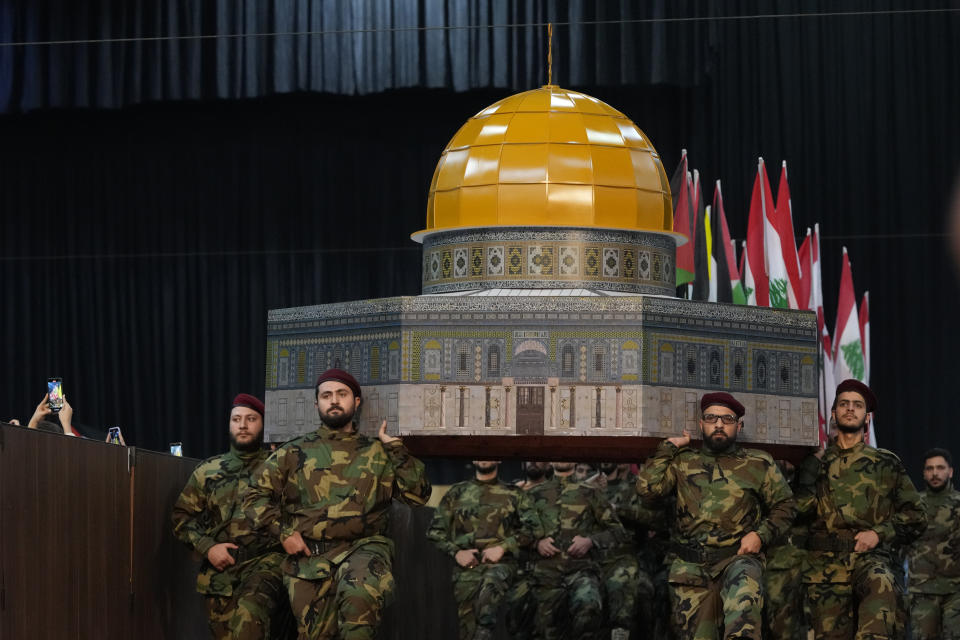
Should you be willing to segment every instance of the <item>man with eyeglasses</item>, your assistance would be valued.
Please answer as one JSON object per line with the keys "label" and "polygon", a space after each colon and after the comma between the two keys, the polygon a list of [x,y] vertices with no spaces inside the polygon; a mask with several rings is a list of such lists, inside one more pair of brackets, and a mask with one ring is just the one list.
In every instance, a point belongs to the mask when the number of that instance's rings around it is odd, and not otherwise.
{"label": "man with eyeglasses", "polygon": [[863,437],[878,402],[868,386],[849,378],[838,385],[834,412],[838,433],[820,457],[809,457],[799,472],[797,495],[799,513],[812,517],[807,542],[809,567],[803,574],[815,638],[845,639],[862,638],[881,639],[901,637],[903,632],[902,588],[895,575],[899,548],[916,540],[926,528],[926,516],[922,501],[899,459],[893,453],[866,445]]}
{"label": "man with eyeglasses", "polygon": [[765,452],[741,447],[736,440],[743,427],[744,406],[729,393],[705,393],[700,402],[701,415],[699,422],[703,445],[700,449],[690,448],[690,433],[666,439],[648,460],[637,481],[637,490],[646,503],[676,496],[675,534],[666,561],[669,567],[669,588],[674,627],[678,640],[725,638],[761,638],[763,601],[762,586],[764,568],[762,550],[788,529],[795,515],[793,494],[772,457]]}

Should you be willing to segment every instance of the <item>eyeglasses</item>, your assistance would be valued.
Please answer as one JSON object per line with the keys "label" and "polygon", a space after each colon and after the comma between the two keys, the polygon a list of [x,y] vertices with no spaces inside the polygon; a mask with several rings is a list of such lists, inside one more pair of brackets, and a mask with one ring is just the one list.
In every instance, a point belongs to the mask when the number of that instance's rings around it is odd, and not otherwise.
{"label": "eyeglasses", "polygon": [[702,415],[702,421],[708,424],[715,424],[718,420],[722,421],[724,425],[734,425],[737,421],[737,416],[732,414],[726,414],[720,415],[708,413]]}

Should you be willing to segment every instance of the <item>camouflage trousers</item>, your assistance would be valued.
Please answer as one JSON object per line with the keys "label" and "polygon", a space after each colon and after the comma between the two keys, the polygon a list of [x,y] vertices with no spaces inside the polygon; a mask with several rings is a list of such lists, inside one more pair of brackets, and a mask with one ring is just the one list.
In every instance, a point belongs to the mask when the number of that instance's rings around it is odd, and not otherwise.
{"label": "camouflage trousers", "polygon": [[271,637],[271,628],[280,617],[278,610],[286,608],[283,587],[283,579],[280,568],[284,555],[277,553],[271,553],[239,567],[231,596],[205,595],[205,602],[211,634],[215,640],[227,639],[244,640],[265,640]]}
{"label": "camouflage trousers", "polygon": [[496,626],[499,612],[507,603],[507,596],[517,572],[516,564],[509,562],[502,562],[497,564],[483,564],[467,569],[458,566],[454,568],[453,580],[454,584],[454,597],[457,603],[459,623],[459,637],[463,640],[472,640],[478,628],[487,629],[492,633]]}
{"label": "camouflage trousers", "polygon": [[535,628],[542,640],[593,640],[603,623],[603,609],[602,588],[599,567],[592,563],[578,562],[570,568],[562,563],[541,561],[536,564],[533,573],[534,594],[537,604]]}
{"label": "camouflage trousers", "polygon": [[849,583],[811,583],[806,585],[806,595],[815,639],[830,640],[877,640],[902,637],[902,594],[901,587],[888,561],[874,554],[855,554],[856,558]]}
{"label": "camouflage trousers", "polygon": [[521,568],[507,595],[507,610],[506,619],[508,634],[512,640],[537,640],[538,637],[535,632],[536,616],[536,601],[533,594],[531,570]]}
{"label": "camouflage trousers", "polygon": [[910,605],[909,609],[912,638],[916,640],[960,640],[960,593],[938,594],[910,593],[909,597]]}
{"label": "camouflage trousers", "polygon": [[363,545],[354,551],[341,564],[333,566],[333,575],[326,579],[310,580],[284,574],[284,580],[293,612],[296,618],[300,640],[372,640],[376,635],[383,609],[392,599],[394,582],[391,570],[392,560],[389,550],[382,544]]}
{"label": "camouflage trousers", "polygon": [[640,627],[639,619],[643,619],[645,624],[652,622],[651,606],[654,595],[654,588],[650,576],[641,569],[637,556],[631,552],[607,556],[602,563],[602,572],[606,594],[607,629],[621,628],[630,631],[631,637],[636,637],[636,633]]}
{"label": "camouflage trousers", "polygon": [[670,583],[670,596],[676,637],[680,640],[713,640],[719,637],[724,639],[747,638],[759,640],[762,636],[763,586],[763,561],[754,555],[733,556],[717,576],[704,585]]}
{"label": "camouflage trousers", "polygon": [[772,569],[768,567],[764,575],[765,598],[764,603],[764,613],[765,637],[781,640],[806,640],[806,626],[804,618],[804,594],[803,575],[800,567],[779,569]]}

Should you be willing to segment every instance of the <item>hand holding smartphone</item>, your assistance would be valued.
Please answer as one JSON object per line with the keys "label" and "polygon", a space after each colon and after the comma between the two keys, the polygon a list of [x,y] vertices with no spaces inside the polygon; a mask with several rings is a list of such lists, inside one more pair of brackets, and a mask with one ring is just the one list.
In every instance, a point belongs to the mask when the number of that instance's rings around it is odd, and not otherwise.
{"label": "hand holding smartphone", "polygon": [[47,402],[52,412],[57,413],[62,409],[64,399],[62,378],[58,377],[50,377],[47,382]]}
{"label": "hand holding smartphone", "polygon": [[105,441],[108,443],[126,446],[119,426],[115,426],[110,428]]}

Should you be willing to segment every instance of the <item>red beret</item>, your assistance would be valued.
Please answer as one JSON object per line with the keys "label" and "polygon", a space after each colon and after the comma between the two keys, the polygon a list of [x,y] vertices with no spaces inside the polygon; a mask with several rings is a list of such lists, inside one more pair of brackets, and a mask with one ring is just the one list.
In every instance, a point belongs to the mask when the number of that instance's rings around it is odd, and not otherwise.
{"label": "red beret", "polygon": [[244,393],[240,393],[233,399],[233,407],[246,407],[255,410],[262,416],[264,416],[264,403],[254,396]]}
{"label": "red beret", "polygon": [[710,406],[717,405],[724,406],[734,411],[738,418],[742,418],[745,413],[745,407],[730,394],[725,392],[718,392],[702,395],[700,406],[702,412]]}
{"label": "red beret", "polygon": [[840,393],[847,392],[856,392],[862,396],[866,404],[867,412],[871,413],[875,411],[877,406],[877,401],[875,396],[869,387],[863,383],[855,379],[846,379],[837,386],[836,393],[838,397]]}
{"label": "red beret", "polygon": [[322,382],[329,381],[337,381],[342,383],[351,388],[355,397],[361,397],[361,387],[355,378],[349,372],[336,368],[330,368],[319,376],[316,381],[315,388],[319,387]]}

